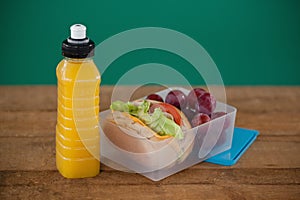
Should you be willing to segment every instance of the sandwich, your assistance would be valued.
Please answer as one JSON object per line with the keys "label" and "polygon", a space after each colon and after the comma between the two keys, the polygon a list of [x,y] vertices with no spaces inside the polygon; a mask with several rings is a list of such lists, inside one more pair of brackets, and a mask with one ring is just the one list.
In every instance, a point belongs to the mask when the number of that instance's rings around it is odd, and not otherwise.
{"label": "sandwich", "polygon": [[[179,110],[170,104],[151,100],[139,100],[137,101],[130,102],[114,101],[110,107],[111,113],[104,119],[103,130],[105,135],[116,148],[123,152],[127,152],[128,153],[123,155],[130,155],[134,162],[149,169],[156,170],[172,163],[181,162],[187,157],[192,150],[194,135],[188,134],[188,130],[192,128],[186,116]],[[159,163],[154,163],[159,161]]]}

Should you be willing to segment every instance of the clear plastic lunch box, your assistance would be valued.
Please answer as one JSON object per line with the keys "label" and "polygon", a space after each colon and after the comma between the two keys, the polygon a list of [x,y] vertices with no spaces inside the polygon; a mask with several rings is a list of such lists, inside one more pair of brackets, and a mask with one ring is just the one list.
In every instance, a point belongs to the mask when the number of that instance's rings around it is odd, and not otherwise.
{"label": "clear plastic lunch box", "polygon": [[[118,170],[130,172],[138,173],[154,181],[158,181],[180,171],[190,167],[207,159],[215,155],[225,151],[231,148],[236,114],[237,109],[221,102],[217,102],[216,108],[214,112],[222,111],[227,113],[227,114],[194,128],[184,131],[184,139],[171,138],[159,141],[159,146],[157,143],[153,144],[160,147],[145,153],[140,153],[127,151],[115,145],[100,127],[100,146],[101,163]],[[100,126],[102,128],[108,115],[112,112],[109,109],[100,113]],[[171,89],[166,89],[156,93],[164,98]],[[149,140],[141,138],[142,142],[150,143],[146,145],[149,145],[154,142]],[[182,88],[179,89],[188,95],[189,90]],[[131,137],[135,137],[132,134],[128,133]],[[133,146],[136,144],[128,144]]]}

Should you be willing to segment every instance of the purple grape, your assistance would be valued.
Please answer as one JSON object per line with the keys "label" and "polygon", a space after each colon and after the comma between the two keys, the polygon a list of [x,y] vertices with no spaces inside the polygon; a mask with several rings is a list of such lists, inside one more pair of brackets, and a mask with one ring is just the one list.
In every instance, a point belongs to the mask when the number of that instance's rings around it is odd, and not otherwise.
{"label": "purple grape", "polygon": [[197,111],[195,112],[204,113],[208,115],[209,115],[213,112],[216,107],[216,101],[215,99],[210,93],[206,92],[197,98],[198,103],[197,101],[194,105],[189,105],[191,106]]}
{"label": "purple grape", "polygon": [[194,110],[192,110],[187,107],[183,109],[182,110],[182,111],[188,119],[189,121],[190,123],[191,121],[196,114]]}
{"label": "purple grape", "polygon": [[[221,117],[227,114],[228,113],[222,112],[215,112],[211,114],[211,120]],[[226,116],[225,119],[223,127],[223,129],[225,129],[229,127],[231,123],[230,118],[231,117]]]}
{"label": "purple grape", "polygon": [[164,102],[162,97],[156,94],[151,94],[147,96],[146,99],[157,101],[162,102]]}
{"label": "purple grape", "polygon": [[227,114],[228,113],[222,112],[215,112],[211,114],[211,118],[212,120],[218,118]]}
{"label": "purple grape", "polygon": [[199,114],[196,114],[193,118],[191,122],[192,127],[195,127],[210,121],[210,117],[206,114],[202,113],[197,113]]}
{"label": "purple grape", "polygon": [[186,106],[186,96],[182,91],[178,90],[173,90],[169,92],[166,97],[165,102],[170,104],[176,107],[181,110],[181,108],[185,108]]}
{"label": "purple grape", "polygon": [[192,90],[191,90],[188,95],[187,98],[187,103],[189,108],[194,109],[195,109],[195,104],[196,106],[198,102],[197,98],[201,96],[203,94],[207,92],[202,88],[196,88]]}

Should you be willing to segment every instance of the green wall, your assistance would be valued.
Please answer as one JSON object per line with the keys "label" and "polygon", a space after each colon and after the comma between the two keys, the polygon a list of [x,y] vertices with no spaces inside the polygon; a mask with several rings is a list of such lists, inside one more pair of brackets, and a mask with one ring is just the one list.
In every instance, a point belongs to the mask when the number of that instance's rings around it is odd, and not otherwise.
{"label": "green wall", "polygon": [[[170,28],[186,34],[199,42],[209,53],[217,65],[226,85],[300,85],[300,1],[285,0],[254,0],[194,1],[157,0],[145,1],[138,0],[102,1],[82,1],[77,0],[67,1],[51,0],[27,1],[1,1],[1,24],[0,39],[1,45],[0,84],[56,84],[55,70],[57,63],[62,59],[61,52],[61,43],[69,34],[69,26],[75,23],[84,23],[88,28],[88,36],[98,44],[107,38],[122,31],[134,28],[150,26]],[[165,64],[181,70],[184,75],[189,79],[192,84],[202,84],[202,80],[196,76],[190,75],[193,69],[186,61],[173,54],[159,50],[148,49],[131,52],[117,59],[103,75],[103,84],[113,84],[117,82],[120,76],[134,66],[144,63],[153,62]]]}

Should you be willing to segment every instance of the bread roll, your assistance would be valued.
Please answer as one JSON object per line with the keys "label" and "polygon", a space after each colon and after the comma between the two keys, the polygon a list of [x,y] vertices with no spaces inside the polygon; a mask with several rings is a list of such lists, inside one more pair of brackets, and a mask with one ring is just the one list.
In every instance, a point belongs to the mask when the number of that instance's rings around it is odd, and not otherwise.
{"label": "bread roll", "polygon": [[[137,120],[126,112],[113,111],[103,122],[103,131],[107,138],[124,153],[124,151],[128,151],[128,159],[132,160],[129,162],[136,162],[136,164],[147,169],[153,169],[152,172],[166,166],[170,167],[175,164],[184,161],[185,159],[190,153],[193,147],[194,135],[190,134],[185,134],[182,140],[173,137],[169,137],[165,139],[161,139],[156,137],[157,134],[147,126],[143,125]],[[185,115],[177,109],[182,118],[182,127],[183,131],[190,129],[191,125]]]}

